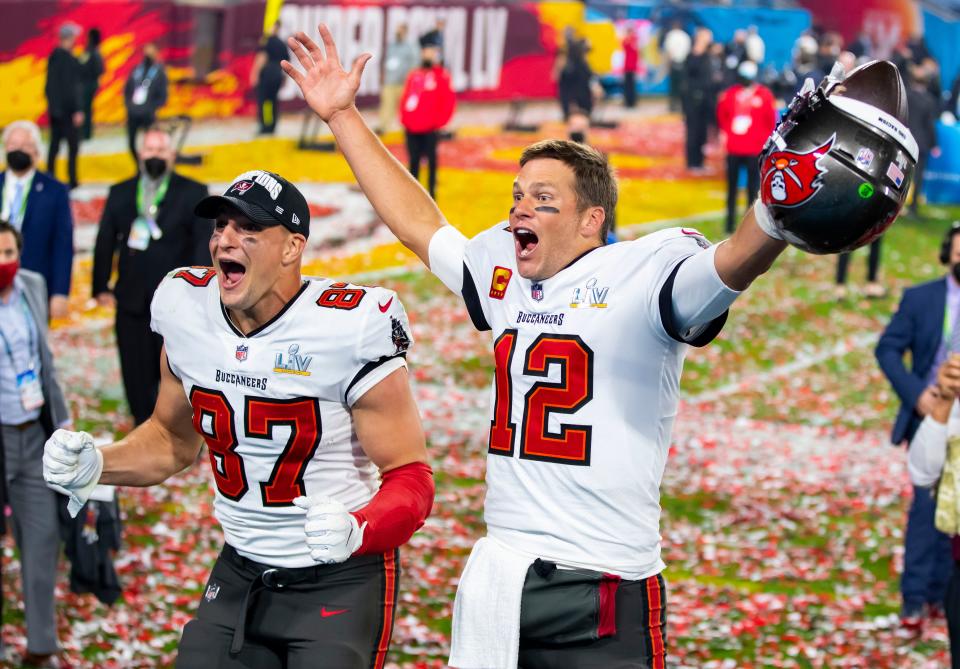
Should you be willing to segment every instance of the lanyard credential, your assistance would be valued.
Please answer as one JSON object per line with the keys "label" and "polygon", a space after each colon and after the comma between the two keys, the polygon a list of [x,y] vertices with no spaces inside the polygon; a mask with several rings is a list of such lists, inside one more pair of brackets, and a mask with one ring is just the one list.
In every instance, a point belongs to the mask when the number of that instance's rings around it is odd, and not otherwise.
{"label": "lanyard credential", "polygon": [[[34,172],[30,179],[23,184],[23,189],[19,208],[19,212],[9,212],[10,217],[17,223],[20,224],[24,220],[27,203],[32,187],[33,180],[36,173]],[[3,193],[0,191],[0,210],[7,204],[3,201]],[[5,191],[6,187],[2,190]],[[11,201],[11,207],[13,204]]]}
{"label": "lanyard credential", "polygon": [[169,187],[170,175],[168,174],[158,187],[152,203],[145,209],[144,202],[145,196],[143,178],[139,179],[138,182],[136,198],[138,215],[147,217],[155,220],[159,205],[163,200]]}
{"label": "lanyard credential", "polygon": [[[20,302],[24,314],[28,337],[28,357],[30,361],[28,369],[32,369],[35,367],[34,360],[34,352],[36,344],[34,329],[30,312],[25,299],[21,293]],[[16,371],[17,363],[15,359],[9,342],[1,327],[0,329],[0,337],[3,341],[5,350],[10,359],[16,374],[21,373]]]}

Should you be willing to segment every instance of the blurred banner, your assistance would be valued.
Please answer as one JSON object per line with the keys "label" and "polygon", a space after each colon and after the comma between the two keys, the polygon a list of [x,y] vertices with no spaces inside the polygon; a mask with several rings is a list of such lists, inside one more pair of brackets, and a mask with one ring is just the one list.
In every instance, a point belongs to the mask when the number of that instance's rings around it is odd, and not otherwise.
{"label": "blurred banner", "polygon": [[825,30],[839,32],[848,42],[854,40],[862,33],[866,34],[880,58],[888,58],[895,48],[914,35],[922,32],[922,18],[919,3],[914,0],[815,0],[797,0],[798,4],[809,10],[814,15],[814,23]]}
{"label": "blurred banner", "polygon": [[960,125],[955,124],[949,125],[938,122],[937,127],[938,144],[941,150],[940,156],[936,158],[930,157],[924,177],[923,192],[930,204],[960,204]]}
{"label": "blurred banner", "polygon": [[[338,41],[342,59],[347,63],[364,50],[375,54],[362,82],[360,103],[374,103],[380,90],[382,55],[398,24],[407,23],[411,41],[444,21],[444,60],[460,98],[467,100],[499,100],[552,97],[556,88],[551,75],[559,37],[564,27],[583,23],[584,4],[573,1],[492,4],[483,0],[463,0],[433,4],[391,0],[358,2],[317,0],[243,1],[223,6],[182,5],[169,0],[103,0],[95,2],[68,0],[0,0],[0,87],[8,93],[0,110],[0,126],[22,117],[46,123],[44,88],[47,58],[55,46],[57,27],[70,20],[86,30],[97,26],[103,35],[101,50],[106,67],[94,105],[94,120],[99,123],[124,122],[123,84],[140,59],[143,45],[152,41],[160,45],[171,84],[168,104],[161,110],[161,117],[187,114],[195,118],[253,114],[255,102],[248,75],[268,17],[265,10],[278,11],[282,37],[300,29],[313,36],[320,21],[328,24]],[[280,93],[286,107],[301,106],[291,81]],[[85,38],[81,36],[77,49],[83,49]]]}

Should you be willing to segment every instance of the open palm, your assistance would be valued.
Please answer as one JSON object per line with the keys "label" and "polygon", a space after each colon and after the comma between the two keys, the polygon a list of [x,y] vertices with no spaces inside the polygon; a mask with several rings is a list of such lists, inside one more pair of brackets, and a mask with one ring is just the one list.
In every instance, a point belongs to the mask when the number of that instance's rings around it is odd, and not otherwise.
{"label": "open palm", "polygon": [[349,72],[342,67],[332,35],[327,27],[321,23],[319,29],[323,50],[303,32],[298,32],[288,39],[288,43],[304,70],[303,73],[288,61],[283,61],[281,66],[300,88],[304,98],[312,110],[326,122],[338,113],[353,106],[365,64],[372,56],[366,52],[357,58]]}

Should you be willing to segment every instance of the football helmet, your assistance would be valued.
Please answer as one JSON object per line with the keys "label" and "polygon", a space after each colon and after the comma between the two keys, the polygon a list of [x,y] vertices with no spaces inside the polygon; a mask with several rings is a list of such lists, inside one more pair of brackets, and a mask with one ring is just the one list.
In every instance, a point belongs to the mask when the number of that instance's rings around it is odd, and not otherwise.
{"label": "football helmet", "polygon": [[918,157],[918,145],[906,126],[907,106],[903,81],[894,65],[886,61],[874,61],[855,68],[845,78],[840,64],[815,89],[810,79],[795,97],[761,153],[759,164],[761,180],[760,199],[776,232],[787,242],[806,251],[821,254],[849,251],[877,239],[892,223],[904,204]]}

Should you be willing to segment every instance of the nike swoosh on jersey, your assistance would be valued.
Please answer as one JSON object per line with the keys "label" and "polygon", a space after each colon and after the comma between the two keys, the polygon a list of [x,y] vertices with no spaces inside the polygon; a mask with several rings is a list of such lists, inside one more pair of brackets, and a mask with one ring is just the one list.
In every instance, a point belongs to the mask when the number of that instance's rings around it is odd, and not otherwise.
{"label": "nike swoosh on jersey", "polygon": [[392,296],[387,302],[386,304],[380,304],[378,301],[378,306],[380,310],[382,313],[386,313],[390,306],[391,306],[393,300]]}
{"label": "nike swoosh on jersey", "polygon": [[321,617],[324,618],[339,615],[345,613],[349,611],[349,609],[328,610],[326,607],[321,607]]}

